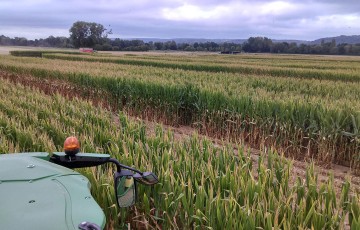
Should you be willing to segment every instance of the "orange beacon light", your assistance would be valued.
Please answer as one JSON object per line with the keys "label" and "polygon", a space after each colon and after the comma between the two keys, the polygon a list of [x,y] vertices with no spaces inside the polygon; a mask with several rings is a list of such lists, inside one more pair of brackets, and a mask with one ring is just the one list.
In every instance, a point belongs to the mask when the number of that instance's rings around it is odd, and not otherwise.
{"label": "orange beacon light", "polygon": [[77,138],[73,136],[67,137],[64,143],[64,151],[66,155],[72,155],[70,156],[77,154],[80,150],[80,144]]}

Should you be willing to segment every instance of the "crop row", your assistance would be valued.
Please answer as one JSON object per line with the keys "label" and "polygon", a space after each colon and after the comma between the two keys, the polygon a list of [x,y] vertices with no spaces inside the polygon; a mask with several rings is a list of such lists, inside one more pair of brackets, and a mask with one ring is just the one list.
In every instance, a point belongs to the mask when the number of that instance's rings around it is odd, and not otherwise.
{"label": "crop row", "polygon": [[115,120],[112,114],[81,100],[69,100],[58,95],[46,96],[29,88],[14,84],[0,79],[0,93],[8,97],[0,97],[0,149],[2,154],[14,151],[61,151],[62,138],[70,134],[78,135],[84,152],[106,152],[117,158],[123,163],[137,167],[143,170],[152,170],[159,175],[160,182],[152,191],[140,186],[138,202],[136,208],[121,210],[115,206],[114,193],[112,185],[112,170],[106,167],[79,170],[92,181],[92,194],[106,213],[108,228],[140,228],[144,227],[170,229],[208,228],[217,229],[303,229],[308,228],[320,229],[345,228],[345,222],[349,223],[352,229],[358,229],[360,225],[360,215],[359,198],[348,181],[344,182],[341,194],[336,198],[332,176],[328,181],[319,182],[312,166],[308,167],[305,179],[292,179],[292,164],[269,150],[267,159],[260,156],[258,163],[254,164],[250,156],[240,148],[237,155],[231,147],[214,147],[212,143],[206,140],[199,140],[196,136],[180,141],[175,141],[173,133],[164,131],[160,126],[155,127],[154,135],[146,135],[146,128],[143,123],[130,121],[121,112]]}
{"label": "crop row", "polygon": [[43,57],[43,54],[48,54],[53,53],[62,54],[77,55],[81,55],[84,53],[69,51],[55,51],[49,50],[45,51],[41,50],[23,50],[25,51],[20,50],[16,50],[14,51],[10,51],[10,54],[14,56],[27,57]]}
{"label": "crop row", "polygon": [[301,55],[294,56],[290,55],[251,55],[247,54],[237,55],[188,55],[160,54],[157,55],[151,54],[146,55],[142,54],[125,54],[117,56],[106,54],[96,54],[96,57],[100,57],[116,59],[116,58],[127,59],[161,61],[168,61],[180,63],[198,63],[203,64],[205,63],[231,65],[259,66],[293,68],[306,69],[336,70],[358,70],[360,67],[357,63],[360,61],[359,57],[331,57],[327,56],[326,58],[318,56],[314,57],[313,55],[309,56]]}
{"label": "crop row", "polygon": [[190,84],[202,90],[221,93],[226,96],[234,97],[238,96],[250,96],[255,99],[265,99],[270,98],[274,101],[293,100],[301,100],[306,99],[307,103],[319,103],[327,107],[342,108],[346,106],[355,109],[360,107],[358,101],[360,98],[358,83],[341,82],[323,81],[312,79],[304,79],[297,81],[291,81],[287,78],[272,78],[261,75],[248,75],[225,73],[204,73],[193,71],[187,71],[176,69],[169,71],[161,68],[142,66],[123,65],[107,63],[75,62],[42,59],[3,57],[1,59],[1,66],[13,66],[24,67],[30,69],[41,69],[51,71],[56,71],[67,74],[72,73],[81,73],[96,76],[138,80],[145,83],[147,82],[173,86]]}
{"label": "crop row", "polygon": [[132,59],[119,57],[113,58],[97,56],[83,55],[82,56],[76,55],[66,55],[53,53],[51,54],[43,54],[44,58],[64,60],[110,63],[133,65],[140,66],[148,66],[164,68],[189,70],[196,71],[216,72],[237,73],[245,74],[266,75],[274,77],[302,78],[309,79],[330,80],[335,81],[358,82],[360,81],[360,76],[353,70],[344,70],[340,71],[312,69],[288,68],[252,65],[224,64],[195,62],[188,63],[184,62],[161,60],[150,60]]}
{"label": "crop row", "polygon": [[[111,95],[109,99],[126,110],[130,110],[137,115],[142,115],[142,112],[152,110],[152,113],[162,113],[160,117],[165,117],[174,124],[190,124],[197,128],[204,133],[221,138],[226,137],[238,141],[244,140],[257,147],[261,145],[274,145],[281,149],[287,150],[285,154],[302,159],[306,157],[316,159],[322,162],[350,165],[355,169],[359,168],[358,152],[360,147],[359,130],[360,119],[359,108],[359,88],[357,83],[345,83],[339,82],[335,87],[331,82],[327,83],[313,81],[314,87],[307,81],[302,88],[299,82],[300,92],[293,87],[297,94],[292,95],[289,86],[297,84],[277,78],[273,78],[279,85],[264,81],[259,77],[254,79],[229,76],[223,74],[205,75],[196,75],[195,72],[180,70],[173,75],[167,74],[167,70],[151,67],[146,76],[146,69],[142,69],[134,79],[127,71],[137,71],[132,69],[128,70],[128,66],[39,59],[10,59],[4,58],[0,68],[6,71],[32,75],[44,79],[61,79],[88,90],[99,89]],[[230,95],[206,86],[213,81],[218,81],[219,89],[222,85],[229,87],[229,91],[237,91],[237,95]],[[117,69],[99,74],[103,69],[116,67],[123,68],[121,74],[129,74],[124,78],[111,76]],[[244,82],[248,85],[252,84],[252,88],[237,88],[236,84],[221,84],[221,81]],[[82,72],[81,66],[97,69],[95,73]],[[28,64],[22,64],[17,60],[26,60]],[[203,82],[204,86],[196,85],[196,81]],[[188,72],[190,76],[187,81],[183,81]],[[262,87],[262,91],[257,91],[257,86]],[[67,64],[71,69],[63,68]],[[162,74],[166,77],[155,77]],[[165,84],[162,80],[169,79]],[[317,94],[312,97],[311,92]],[[282,93],[281,87],[285,88]]]}

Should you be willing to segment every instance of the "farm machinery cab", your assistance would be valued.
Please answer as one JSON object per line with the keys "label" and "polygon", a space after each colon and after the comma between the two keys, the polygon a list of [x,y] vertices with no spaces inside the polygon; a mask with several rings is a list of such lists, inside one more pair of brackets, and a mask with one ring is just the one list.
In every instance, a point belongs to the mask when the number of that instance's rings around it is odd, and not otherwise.
{"label": "farm machinery cab", "polygon": [[87,178],[72,169],[86,167],[91,167],[109,163],[115,164],[117,169],[114,175],[114,184],[117,203],[119,207],[128,207],[134,204],[136,199],[136,184],[153,185],[159,182],[157,176],[151,172],[143,172],[122,164],[117,160],[106,154],[79,153],[80,147],[78,140],[74,137],[68,137],[64,144],[64,152],[56,152],[51,155],[43,152],[8,154],[0,154],[0,229],[79,229],[92,230],[103,229],[105,225],[105,216],[102,210],[90,194],[90,184]]}

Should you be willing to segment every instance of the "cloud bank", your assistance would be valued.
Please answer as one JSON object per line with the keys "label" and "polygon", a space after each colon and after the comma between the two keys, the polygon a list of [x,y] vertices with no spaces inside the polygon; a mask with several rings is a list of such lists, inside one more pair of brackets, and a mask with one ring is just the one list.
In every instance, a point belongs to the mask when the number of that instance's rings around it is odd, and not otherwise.
{"label": "cloud bank", "polygon": [[186,1],[178,0],[146,0],[126,1],[104,0],[64,0],[60,1],[50,0],[0,0],[0,33],[11,37],[44,38],[51,35],[58,36],[69,36],[69,29],[74,22],[80,20],[100,23],[113,31],[111,37],[132,38],[138,37],[169,38],[247,38],[251,36],[265,36],[277,39],[298,39],[311,40],[322,37],[331,36],[360,34],[360,1],[354,0],[281,0],[277,1],[271,0],[190,0]]}

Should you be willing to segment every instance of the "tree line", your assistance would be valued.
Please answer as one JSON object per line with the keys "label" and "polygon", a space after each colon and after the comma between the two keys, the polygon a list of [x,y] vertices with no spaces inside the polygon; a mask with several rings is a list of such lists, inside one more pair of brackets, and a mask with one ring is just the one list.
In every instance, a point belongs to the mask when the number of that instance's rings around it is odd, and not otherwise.
{"label": "tree line", "polygon": [[109,39],[108,36],[112,31],[106,29],[103,25],[92,22],[76,21],[69,30],[71,37],[59,37],[49,36],[48,38],[31,40],[21,37],[10,38],[3,35],[0,36],[0,45],[13,46],[25,46],[48,47],[69,48],[90,47],[96,50],[109,51],[139,51],[162,50],[185,51],[198,51],[211,52],[234,53],[242,52],[257,53],[273,53],[296,54],[315,54],[338,55],[360,55],[360,44],[349,44],[345,43],[337,44],[335,40],[328,42],[323,41],[319,44],[298,44],[294,42],[274,42],[270,39],[266,37],[251,37],[245,42],[241,44],[230,42],[225,42],[221,43],[211,42],[177,43],[175,41],[157,42],[145,42],[141,40]]}
{"label": "tree line", "polygon": [[261,52],[272,53],[300,54],[313,54],[336,55],[360,55],[360,44],[349,44],[345,43],[337,44],[334,38],[331,42],[325,42],[323,39],[320,44],[298,44],[294,42],[289,43],[287,42],[272,42],[272,40],[265,37],[251,37],[243,44],[242,49],[244,52],[263,53]]}
{"label": "tree line", "polygon": [[0,45],[5,46],[28,46],[43,47],[47,47],[68,48],[74,48],[69,38],[65,37],[58,37],[50,36],[47,38],[43,39],[39,39],[29,40],[23,37],[18,37],[12,38],[2,35],[0,37]]}

